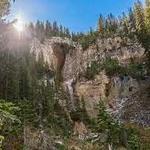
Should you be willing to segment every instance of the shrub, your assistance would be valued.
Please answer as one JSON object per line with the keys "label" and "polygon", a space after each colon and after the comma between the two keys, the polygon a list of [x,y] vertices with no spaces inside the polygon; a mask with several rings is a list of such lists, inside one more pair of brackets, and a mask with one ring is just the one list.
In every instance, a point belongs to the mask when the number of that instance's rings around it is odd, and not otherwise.
{"label": "shrub", "polygon": [[118,60],[109,58],[106,58],[106,59],[102,65],[103,67],[103,69],[105,69],[107,74],[111,76],[115,74],[118,74],[119,73],[121,68],[119,64]]}
{"label": "shrub", "polygon": [[[14,103],[8,102],[3,101],[5,100],[0,100],[0,131],[3,133],[4,128],[7,128],[8,131],[8,127],[12,125],[12,123],[16,122],[20,123],[20,121],[14,113],[20,109],[13,104]],[[4,141],[4,136],[0,135],[0,148],[1,150],[3,139]]]}
{"label": "shrub", "polygon": [[129,128],[128,131],[127,130],[129,136],[128,137],[128,149],[131,150],[140,150],[140,144],[139,137],[136,135],[138,135],[138,131],[137,130],[133,128]]}
{"label": "shrub", "polygon": [[91,62],[91,65],[87,67],[86,74],[85,72],[85,77],[88,79],[94,79],[95,75],[99,73],[100,71],[100,67],[99,63],[96,62],[96,61],[92,61],[94,62]]}

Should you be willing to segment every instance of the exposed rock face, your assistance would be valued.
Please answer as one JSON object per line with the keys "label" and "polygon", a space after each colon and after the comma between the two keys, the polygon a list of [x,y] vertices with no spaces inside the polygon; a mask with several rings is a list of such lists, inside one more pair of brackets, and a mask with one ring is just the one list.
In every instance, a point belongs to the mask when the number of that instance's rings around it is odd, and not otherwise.
{"label": "exposed rock face", "polygon": [[117,59],[118,60],[120,64],[127,64],[132,60],[130,59],[134,59],[134,61],[140,61],[143,59],[143,55],[145,50],[137,43],[131,43],[129,40],[126,45],[122,44],[123,43],[122,39],[118,37],[119,38],[113,38],[115,39],[110,38],[106,39],[98,39],[96,43],[98,45],[94,45],[90,46],[86,51],[85,50],[82,56],[82,60],[83,66],[87,66],[88,63],[89,65],[91,61],[102,61],[109,57],[113,59]]}
{"label": "exposed rock face", "polygon": [[108,100],[109,102],[109,106],[108,111],[117,119],[124,122],[125,121],[136,123],[147,126],[150,125],[150,118],[148,117],[150,114],[150,112],[149,107],[150,103],[148,95],[150,79],[148,78],[144,80],[137,80],[132,78],[128,76],[123,76],[125,77],[113,77],[111,81],[111,86],[109,92]]}
{"label": "exposed rock face", "polygon": [[78,75],[81,71],[80,70],[80,63],[82,55],[81,50],[81,46],[80,46],[69,39],[66,38],[64,39],[58,37],[54,37],[50,39],[46,39],[42,44],[39,40],[35,39],[33,41],[31,45],[31,52],[34,52],[38,58],[42,52],[43,57],[45,62],[48,63],[50,70],[54,71],[56,73],[56,77],[59,81],[63,81],[64,84],[63,85],[65,90],[68,92],[70,100],[70,108],[71,110],[75,110],[74,97],[74,89],[72,86]]}
{"label": "exposed rock face", "polygon": [[110,83],[109,82],[109,78],[105,75],[105,72],[101,72],[100,74],[95,77],[95,80],[87,81],[85,81],[77,82],[76,87],[76,92],[77,92],[80,99],[80,101],[83,97],[85,104],[85,105],[87,112],[90,117],[96,117],[97,115],[97,105],[98,105],[100,100],[104,100],[105,98],[106,84]]}
{"label": "exposed rock face", "polygon": [[83,122],[77,121],[76,123],[75,121],[74,128],[74,135],[75,135],[79,136],[79,139],[84,140],[84,139],[86,136],[88,132],[87,128],[86,127]]}
{"label": "exposed rock face", "polygon": [[[149,79],[141,80],[133,78],[129,76],[118,77],[120,76],[109,77],[102,71],[99,76],[95,76],[95,80],[87,81],[81,79],[79,83],[77,81],[76,90],[80,98],[83,97],[85,102],[85,104],[88,114],[92,117],[96,117],[97,113],[96,107],[100,100],[104,100],[108,105],[108,111],[117,119],[121,121],[127,121],[143,125],[150,126],[150,118],[148,117],[150,114],[150,109],[147,107],[150,105],[148,95],[148,89],[147,89],[150,85]],[[97,46],[92,46],[83,53],[81,71],[84,71],[86,67],[90,64],[91,61],[102,61],[106,59],[106,57],[110,57],[118,60],[121,65],[126,65],[132,61],[141,63],[144,59],[143,55],[145,50],[137,43],[131,43],[129,40],[126,45],[122,45],[123,41],[119,38],[114,39],[105,39],[97,41]],[[141,92],[145,90],[145,93]],[[145,102],[147,105],[146,107]]]}
{"label": "exposed rock face", "polygon": [[42,54],[45,62],[49,64],[50,69],[56,72],[56,75],[60,81],[61,79],[62,70],[63,68],[65,63],[67,52],[68,54],[70,50],[71,52],[71,49],[75,48],[75,42],[74,44],[71,40],[64,38],[66,39],[64,39],[57,37],[53,37],[55,38],[47,39],[42,43],[39,40],[35,39],[33,41],[31,45],[31,52],[34,52],[36,55],[38,60],[39,55]]}
{"label": "exposed rock face", "polygon": [[108,57],[118,60],[121,65],[125,66],[129,63],[133,62],[142,62],[144,58],[143,55],[145,50],[137,43],[133,43],[129,40],[125,41],[119,37],[114,38],[104,39],[98,39],[95,45],[91,45],[88,49],[83,51],[82,47],[79,44],[75,43],[68,39],[56,38],[52,38],[48,40],[45,40],[42,45],[38,40],[34,40],[32,44],[32,51],[36,52],[37,56],[39,55],[42,50],[44,59],[49,65],[50,69],[55,71],[57,76],[61,79],[66,90],[69,94],[70,100],[70,106],[72,110],[75,110],[75,101],[77,100],[76,96],[78,97],[78,101],[84,99],[87,112],[90,117],[96,117],[97,113],[96,107],[100,100],[104,100],[108,106],[108,111],[117,119],[121,121],[130,121],[144,125],[150,125],[150,118],[147,116],[150,116],[148,91],[150,85],[149,78],[142,80],[138,80],[133,78],[129,76],[124,76],[120,77],[118,76],[114,76],[110,77],[105,74],[105,71],[100,72],[99,75],[95,76],[94,80],[87,80],[81,75],[84,74],[88,66],[94,61],[102,62]]}
{"label": "exposed rock face", "polygon": [[69,52],[66,56],[66,59],[63,70],[62,74],[63,72],[64,81],[65,81],[69,79],[73,79],[77,78],[82,70],[82,63],[83,55],[83,51],[80,45],[77,44],[75,48],[76,49],[71,49]]}

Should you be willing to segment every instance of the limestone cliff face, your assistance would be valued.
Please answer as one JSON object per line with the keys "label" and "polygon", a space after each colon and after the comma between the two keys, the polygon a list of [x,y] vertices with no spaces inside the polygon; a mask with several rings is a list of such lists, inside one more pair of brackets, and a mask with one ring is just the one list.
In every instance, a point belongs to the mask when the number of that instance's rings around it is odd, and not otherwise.
{"label": "limestone cliff face", "polygon": [[63,68],[66,61],[66,55],[71,53],[71,50],[76,48],[75,43],[72,41],[66,38],[64,38],[54,37],[50,39],[46,39],[42,44],[38,39],[34,39],[31,44],[31,52],[33,52],[37,55],[36,56],[38,60],[39,55],[42,54],[45,62],[48,63],[50,70],[55,71],[56,74],[59,79],[61,78]]}
{"label": "limestone cliff face", "polygon": [[[85,52],[84,50],[83,57],[83,62],[84,66],[85,66],[90,63],[90,62],[95,60],[99,61],[103,61],[104,60],[108,57],[113,58],[111,59],[116,59],[118,60],[120,64],[124,64],[125,65],[129,63],[133,57],[134,61],[141,61],[143,58],[144,50],[138,43],[134,43],[130,41],[123,41],[121,38],[117,37],[113,39],[112,38],[104,39],[98,39],[96,43],[96,45],[91,45]],[[125,42],[127,43],[124,43]]]}
{"label": "limestone cliff face", "polygon": [[79,97],[79,100],[84,99],[85,105],[87,112],[90,117],[96,117],[97,115],[97,107],[99,103],[100,100],[103,100],[107,97],[105,96],[106,90],[106,86],[109,82],[109,78],[106,76],[104,71],[102,72],[98,75],[96,76],[94,80],[88,81],[78,81],[75,88],[76,88],[76,91]]}
{"label": "limestone cliff face", "polygon": [[84,50],[82,48],[78,43],[75,43],[69,39],[53,38],[46,40],[41,44],[38,40],[34,40],[32,44],[32,51],[36,52],[37,56],[42,50],[45,61],[48,62],[50,69],[55,71],[57,76],[61,76],[61,80],[65,88],[66,92],[68,92],[71,103],[72,110],[76,110],[76,101],[80,102],[82,98],[84,99],[86,110],[90,117],[96,117],[97,113],[96,107],[100,100],[104,100],[107,106],[109,112],[117,119],[121,121],[128,121],[145,125],[150,125],[150,118],[148,117],[150,114],[150,110],[148,106],[150,105],[149,101],[150,97],[148,92],[150,87],[150,81],[149,77],[142,79],[136,79],[130,76],[119,76],[115,75],[110,77],[105,73],[105,69],[100,72],[91,80],[86,79],[83,75],[86,71],[87,68],[91,63],[93,61],[103,62],[106,58],[111,57],[109,58],[117,59],[120,65],[125,66],[132,62],[139,63],[143,62],[144,58],[144,50],[138,43],[132,42],[128,40],[124,40],[119,37],[115,37],[117,38],[98,39],[95,45],[91,45],[88,49]]}

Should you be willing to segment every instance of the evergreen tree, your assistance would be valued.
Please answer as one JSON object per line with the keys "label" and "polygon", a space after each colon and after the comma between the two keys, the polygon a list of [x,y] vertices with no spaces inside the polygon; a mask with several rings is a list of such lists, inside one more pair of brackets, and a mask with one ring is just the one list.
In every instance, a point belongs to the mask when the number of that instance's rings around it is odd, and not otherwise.
{"label": "evergreen tree", "polygon": [[128,31],[129,33],[128,28],[128,21],[127,17],[125,13],[124,12],[121,20],[121,24],[120,24],[122,28],[121,31],[121,35],[126,36],[124,37],[128,36]]}
{"label": "evergreen tree", "polygon": [[45,32],[44,23],[39,21],[39,19],[36,23],[35,28],[37,38],[42,42],[44,41],[45,36]]}
{"label": "evergreen tree", "polygon": [[136,33],[136,22],[133,10],[132,9],[131,7],[129,10],[129,17],[128,21],[129,19],[128,24],[128,28],[129,36],[130,38],[134,38]]}
{"label": "evergreen tree", "polygon": [[146,4],[145,13],[145,22],[147,31],[150,33],[150,0],[146,0]]}
{"label": "evergreen tree", "polygon": [[113,120],[113,118],[107,113],[106,108],[103,102],[100,102],[99,105],[99,111],[97,121],[97,127],[96,131],[99,133],[103,133],[108,135],[107,136],[106,143],[110,145],[112,148],[116,147],[119,143],[119,141],[120,127],[117,121]]}
{"label": "evergreen tree", "polygon": [[136,25],[136,29],[137,37],[139,41],[146,50],[147,52],[149,48],[148,36],[146,30],[145,20],[144,9],[142,3],[139,1],[138,1],[135,3],[134,10]]}
{"label": "evergreen tree", "polygon": [[138,0],[135,4],[134,9],[135,18],[136,24],[136,28],[138,33],[143,35],[145,30],[145,22],[144,9],[142,3],[139,1]]}
{"label": "evergreen tree", "polygon": [[47,20],[46,22],[45,29],[45,34],[47,38],[51,37],[52,33],[52,27],[51,23]]}
{"label": "evergreen tree", "polygon": [[102,15],[99,16],[98,25],[98,32],[101,34],[105,33],[104,32],[104,19]]}
{"label": "evergreen tree", "polygon": [[59,29],[56,21],[54,22],[53,23],[53,36],[57,36],[59,32]]}
{"label": "evergreen tree", "polygon": [[64,35],[63,26],[61,25],[60,25],[59,30],[59,34],[62,38]]}
{"label": "evergreen tree", "polygon": [[35,27],[33,23],[31,21],[28,26],[28,28],[30,32],[33,37],[37,34],[35,34],[36,30],[35,32]]}
{"label": "evergreen tree", "polygon": [[64,28],[64,30],[66,37],[70,37],[70,32],[68,28]]}

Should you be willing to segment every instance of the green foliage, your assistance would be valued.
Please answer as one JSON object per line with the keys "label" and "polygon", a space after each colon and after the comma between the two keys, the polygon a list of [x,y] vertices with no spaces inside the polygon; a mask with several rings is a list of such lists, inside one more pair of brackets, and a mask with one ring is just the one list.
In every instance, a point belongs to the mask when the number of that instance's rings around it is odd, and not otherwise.
{"label": "green foliage", "polygon": [[71,117],[72,120],[75,121],[81,121],[88,125],[92,122],[91,121],[86,110],[85,106],[85,102],[83,96],[81,99],[81,103],[80,100],[78,104],[77,102],[76,108],[77,106],[76,111],[74,111],[70,113]]}
{"label": "green foliage", "polygon": [[102,133],[107,134],[108,138],[107,136],[107,140],[106,142],[110,144],[117,145],[119,144],[119,138],[121,127],[121,126],[117,121],[113,120],[111,116],[106,112],[106,108],[103,102],[100,102],[99,105],[99,110],[97,122],[97,126],[96,130],[98,133]]}
{"label": "green foliage", "polygon": [[98,22],[98,33],[99,31],[102,35],[104,32],[104,19],[102,15],[100,15]]}
{"label": "green foliage", "polygon": [[15,121],[20,122],[17,118],[16,115],[12,115],[15,113],[13,112],[19,111],[19,108],[14,105],[13,103],[9,102],[5,102],[4,100],[0,100],[0,119],[1,123],[8,123],[9,120],[13,122]]}
{"label": "green foliage", "polygon": [[136,28],[139,33],[143,33],[145,29],[145,22],[144,18],[145,20],[144,13],[144,9],[142,3],[139,1],[138,0],[135,4],[134,9],[136,24]]}
{"label": "green foliage", "polygon": [[34,24],[31,22],[28,26],[28,28],[32,34],[33,37],[37,37],[41,42],[42,43],[43,43],[45,38],[50,38],[56,36],[62,37],[66,37],[70,38],[71,36],[71,34],[68,28],[63,27],[62,25],[58,25],[56,21],[52,23],[47,20],[48,21],[44,22],[37,20],[36,24]]}
{"label": "green foliage", "polygon": [[138,136],[137,137],[138,133],[136,130],[137,129],[129,128],[128,131],[128,136],[129,134],[128,139],[128,149],[131,150],[140,150],[140,140]]}
{"label": "green foliage", "polygon": [[[18,106],[17,108],[13,103],[9,102],[5,102],[4,100],[0,100],[0,130],[2,134],[4,129],[5,128],[11,126],[11,124],[16,122],[20,123],[20,121],[15,114],[16,112],[20,110]],[[0,148],[2,147],[2,143],[4,139],[4,136],[0,135]]]}
{"label": "green foliage", "polygon": [[79,32],[76,36],[75,34],[75,37],[72,37],[73,40],[80,43],[83,49],[84,50],[85,50],[91,45],[95,43],[96,43],[96,41],[98,34],[96,31],[91,30],[90,32],[86,34],[80,33]]}
{"label": "green foliage", "polygon": [[[137,131],[133,128],[126,128],[120,123],[116,120],[114,120],[106,110],[106,108],[103,101],[102,100],[99,104],[99,111],[98,115],[97,120],[96,132],[101,133],[99,134],[103,133],[107,135],[107,138],[106,143],[112,145],[114,149],[115,148],[118,148],[116,147],[121,145],[122,144],[126,144],[121,146],[125,146],[128,149],[135,150],[139,150],[140,148],[139,135]],[[101,144],[101,141],[97,141],[100,142]],[[127,133],[127,138],[126,136]],[[127,140],[127,144],[126,142]]]}
{"label": "green foliage", "polygon": [[121,66],[118,61],[118,60],[113,59],[109,58],[107,58],[104,62],[102,66],[103,66],[103,69],[105,69],[107,74],[111,76],[115,75],[119,75],[123,76],[128,75],[134,78],[140,78],[144,77],[145,72],[146,70],[146,66],[144,64],[136,63],[132,62],[126,66]]}
{"label": "green foliage", "polygon": [[66,150],[65,145],[63,145],[58,143],[56,144],[55,145],[57,149],[58,150]]}
{"label": "green foliage", "polygon": [[100,65],[98,65],[100,64],[95,61],[92,61],[90,65],[88,65],[85,75],[86,78],[89,79],[94,79],[95,75],[99,73],[101,69]]}
{"label": "green foliage", "polygon": [[146,66],[142,64],[138,63],[133,63],[129,64],[129,65],[126,70],[126,68],[123,69],[127,72],[125,73],[133,77],[138,79],[139,78],[143,78],[146,70]]}
{"label": "green foliage", "polygon": [[[19,54],[16,49],[11,52],[0,44],[0,99],[5,99],[0,101],[0,130],[7,135],[19,133],[19,134],[23,134],[23,126],[29,124],[39,128],[47,128],[55,132],[54,135],[60,135],[63,137],[69,137],[72,129],[72,126],[68,119],[64,111],[59,104],[55,94],[59,92],[49,82],[49,77],[53,76],[46,62],[44,62],[43,53],[39,54],[38,61],[35,56],[36,55],[30,53],[29,47],[27,45],[23,48],[19,48]],[[69,29],[57,24],[57,22],[50,23],[48,20],[46,23],[39,21],[34,25],[32,22],[28,27],[34,36],[40,39],[41,42],[44,42],[44,38],[49,38],[53,36],[70,37],[81,44],[84,50],[95,44],[98,37],[103,38],[119,35],[124,37],[128,37],[132,39],[136,37],[145,49],[149,52],[150,38],[150,6],[148,0],[147,1],[145,10],[140,2],[136,2],[134,10],[131,9],[127,15],[123,14],[122,18],[117,18],[110,14],[105,18],[100,15],[98,26],[98,32],[91,29],[89,33],[85,34],[81,33],[70,33]],[[132,129],[124,129],[124,127],[112,118],[107,112],[103,103],[100,103],[99,108],[99,112],[96,129],[96,132],[103,133],[108,135],[106,142],[115,146],[120,145],[120,135],[122,130],[127,131],[128,137],[128,149],[135,150],[139,150],[139,140],[136,132]],[[102,63],[93,61],[87,69],[85,77],[89,79],[94,79],[94,76],[104,69],[109,76],[118,75],[129,75],[135,78],[143,77],[145,73],[145,66],[142,64],[136,64],[134,63],[130,64],[126,67],[121,66],[118,61],[110,58],[108,58]],[[80,119],[89,124],[89,119],[83,104],[83,107],[71,114],[71,118]],[[1,0],[0,7],[0,19],[3,16],[8,14],[10,5],[9,0]],[[0,148],[4,137],[0,135]],[[14,105],[15,102],[19,108]],[[23,124],[17,124],[21,122]],[[95,125],[94,120],[93,123]]]}
{"label": "green foliage", "polygon": [[[59,136],[61,136],[63,138],[67,137],[67,138],[71,135],[72,129],[73,128],[66,115],[65,114],[61,114],[61,115],[56,114],[53,116],[49,116],[48,119],[48,124],[49,122],[48,126],[50,130],[51,129],[54,135]],[[58,111],[56,110],[55,110],[56,112]]]}
{"label": "green foliage", "polygon": [[146,27],[148,31],[149,34],[150,32],[150,1],[148,0],[146,0],[146,4],[145,13],[145,21]]}
{"label": "green foliage", "polygon": [[99,16],[98,21],[98,31],[93,31],[85,34],[83,33],[72,34],[72,39],[79,42],[82,46],[85,51],[89,46],[89,45],[94,44],[95,40],[100,37],[103,38],[119,36],[122,37],[127,37],[135,41],[138,40],[139,43],[144,47],[146,51],[149,51],[150,47],[150,22],[150,9],[149,0],[146,0],[146,5],[144,8],[143,5],[139,0],[136,3],[135,1],[134,7],[129,9],[129,11],[127,14],[123,13],[123,15],[118,17],[118,18],[110,14],[107,17],[103,17],[102,15]]}
{"label": "green foliage", "polygon": [[132,62],[126,66],[121,66],[118,61],[119,60],[108,58],[107,58],[102,62],[101,63],[96,61],[91,62],[91,65],[87,67],[87,69],[85,73],[85,77],[90,80],[90,79],[94,79],[95,75],[97,75],[100,71],[105,70],[107,75],[111,76],[116,75],[124,76],[128,75],[133,77],[134,78],[138,78],[136,79],[143,78],[145,76],[146,72],[147,68],[146,70],[146,65],[144,64],[136,63]]}
{"label": "green foliage", "polygon": [[106,59],[102,65],[104,69],[105,69],[107,74],[111,76],[118,73],[118,71],[119,73],[121,68],[118,61],[118,60],[113,59],[109,58],[106,58]]}
{"label": "green foliage", "polygon": [[0,148],[1,150],[3,139],[4,141],[4,136],[1,136],[0,134]]}
{"label": "green foliage", "polygon": [[107,58],[104,60],[105,61],[101,63],[94,61],[91,63],[90,67],[87,68],[86,77],[89,79],[93,79],[95,75],[99,73],[100,71],[105,70],[108,75],[111,76],[116,74],[120,74],[118,73],[123,72],[123,70],[119,64],[119,62],[117,60],[109,58]]}

